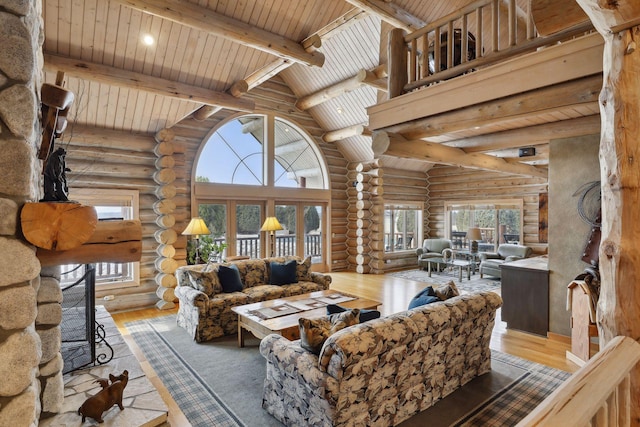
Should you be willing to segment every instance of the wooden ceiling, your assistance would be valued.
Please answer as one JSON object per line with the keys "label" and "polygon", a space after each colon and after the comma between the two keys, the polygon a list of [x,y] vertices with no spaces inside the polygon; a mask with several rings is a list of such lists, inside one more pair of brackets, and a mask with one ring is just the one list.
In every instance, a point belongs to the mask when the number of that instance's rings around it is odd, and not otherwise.
{"label": "wooden ceiling", "polygon": [[[470,4],[474,0],[442,0],[436,1],[400,0],[237,0],[44,0],[43,14],[45,33],[45,81],[53,83],[59,70],[66,71],[65,85],[77,95],[69,120],[83,125],[134,132],[153,133],[177,123],[207,102],[240,111],[251,109],[251,100],[230,94],[230,89],[244,80],[249,83],[248,90],[276,71],[299,99],[357,75],[360,70],[372,70],[380,64],[379,49],[387,40],[380,41],[381,27],[386,24],[412,28],[441,17]],[[337,97],[310,107],[308,111],[324,130],[331,131],[368,122],[366,108],[376,103],[380,93],[375,86],[364,84]],[[551,111],[537,117],[496,122],[478,129],[454,129],[427,136],[430,142],[444,142],[597,114],[596,103],[578,110]],[[361,161],[373,158],[370,135],[358,135],[335,142],[343,155],[350,161]],[[389,164],[426,171],[431,165],[424,162],[389,158]],[[146,46],[142,41],[146,34],[155,38],[154,45]],[[545,163],[545,148],[533,162]],[[323,40],[319,48],[314,47],[312,35]],[[503,150],[496,155],[511,157],[514,151]],[[527,0],[517,0],[520,8],[527,8]]]}

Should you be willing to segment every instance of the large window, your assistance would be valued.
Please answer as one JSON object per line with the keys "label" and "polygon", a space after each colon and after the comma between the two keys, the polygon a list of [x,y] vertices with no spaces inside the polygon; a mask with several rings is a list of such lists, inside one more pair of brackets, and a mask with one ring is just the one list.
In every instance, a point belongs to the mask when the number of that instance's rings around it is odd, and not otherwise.
{"label": "large window", "polygon": [[469,244],[466,234],[469,228],[474,227],[480,228],[482,239],[479,243],[479,251],[495,251],[500,243],[523,243],[522,226],[522,212],[523,204],[522,200],[489,200],[485,201],[445,202],[447,237],[451,239],[455,248],[468,248]]}
{"label": "large window", "polygon": [[[79,188],[70,190],[69,198],[82,204],[95,207],[99,220],[119,220],[138,219],[139,201],[138,190],[85,189]],[[109,289],[139,285],[139,262],[119,263],[103,263],[95,263],[96,277],[96,288],[103,289]],[[68,274],[63,274],[74,269],[75,265],[62,266],[63,282],[73,282],[83,273],[82,268]]]}
{"label": "large window", "polygon": [[277,256],[288,255],[311,256],[314,264],[326,264],[327,226],[325,215],[330,199],[328,176],[322,157],[311,137],[290,121],[268,114],[252,114],[233,118],[213,131],[201,149],[195,170],[194,207],[207,224],[213,235],[201,238],[227,244],[225,256],[247,256],[256,258],[268,255],[270,250],[270,238],[259,229],[267,216],[276,216],[284,229],[275,233],[274,251]]}
{"label": "large window", "polygon": [[389,204],[385,205],[384,225],[385,233],[385,252],[393,252],[411,250],[416,249],[418,242],[418,236],[422,236],[422,214],[423,208],[421,203],[407,203],[405,204]]}

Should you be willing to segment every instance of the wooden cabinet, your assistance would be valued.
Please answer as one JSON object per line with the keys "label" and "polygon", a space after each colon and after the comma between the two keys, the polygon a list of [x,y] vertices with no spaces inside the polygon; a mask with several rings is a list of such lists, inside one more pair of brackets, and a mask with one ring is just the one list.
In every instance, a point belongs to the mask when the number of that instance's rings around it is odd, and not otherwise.
{"label": "wooden cabinet", "polygon": [[502,320],[506,322],[509,329],[515,329],[540,335],[547,336],[549,324],[549,279],[548,260],[546,256],[529,258],[507,263],[501,266],[501,282],[503,302],[502,313]]}

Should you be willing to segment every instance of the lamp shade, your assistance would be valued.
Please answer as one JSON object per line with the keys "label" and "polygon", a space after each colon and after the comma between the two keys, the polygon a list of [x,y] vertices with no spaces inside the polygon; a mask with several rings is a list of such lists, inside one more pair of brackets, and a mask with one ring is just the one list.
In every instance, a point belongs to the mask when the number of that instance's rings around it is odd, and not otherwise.
{"label": "lamp shade", "polygon": [[267,217],[260,230],[261,231],[269,231],[269,232],[283,229],[282,225],[279,222],[276,217]]}
{"label": "lamp shade", "polygon": [[204,221],[201,217],[195,217],[190,220],[190,222],[186,228],[182,233],[182,235],[206,235],[210,234],[210,232],[206,225]]}
{"label": "lamp shade", "polygon": [[480,228],[474,227],[470,227],[467,232],[466,237],[467,239],[471,241],[475,241],[482,240],[482,237]]}

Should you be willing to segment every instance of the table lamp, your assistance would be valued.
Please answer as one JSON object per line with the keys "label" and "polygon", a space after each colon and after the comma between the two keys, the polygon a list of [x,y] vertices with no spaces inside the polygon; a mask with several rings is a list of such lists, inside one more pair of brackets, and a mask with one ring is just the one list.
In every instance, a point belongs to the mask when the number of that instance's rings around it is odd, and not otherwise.
{"label": "table lamp", "polygon": [[199,235],[209,235],[210,232],[206,225],[204,221],[201,217],[195,217],[190,220],[190,222],[186,228],[182,233],[182,235],[195,236],[195,251],[196,249],[195,258],[195,264],[199,263],[200,259],[199,254]]}
{"label": "table lamp", "polygon": [[275,231],[284,229],[279,222],[276,217],[267,217],[260,230],[261,231],[268,231],[270,234],[270,239],[271,257],[275,256]]}
{"label": "table lamp", "polygon": [[483,239],[482,238],[481,232],[480,228],[474,227],[470,227],[467,232],[466,237],[470,242],[470,252],[473,253],[477,253],[478,251],[478,241]]}

